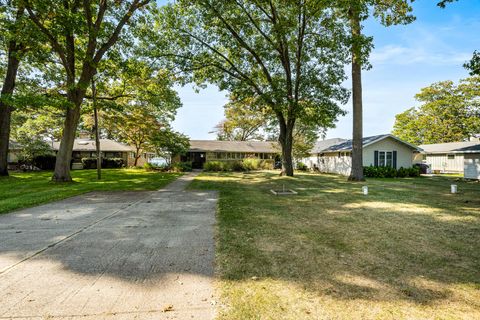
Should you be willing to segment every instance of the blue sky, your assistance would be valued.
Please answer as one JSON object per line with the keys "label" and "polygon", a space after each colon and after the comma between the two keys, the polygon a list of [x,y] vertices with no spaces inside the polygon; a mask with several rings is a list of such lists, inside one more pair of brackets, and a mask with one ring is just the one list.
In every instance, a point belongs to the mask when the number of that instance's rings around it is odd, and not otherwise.
{"label": "blue sky", "polygon": [[[410,25],[385,28],[376,21],[370,19],[365,25],[364,33],[374,37],[374,48],[370,58],[373,68],[363,73],[364,121],[364,136],[391,132],[395,115],[417,104],[413,96],[422,88],[434,82],[445,80],[457,81],[468,76],[467,71],[461,65],[470,58],[473,51],[480,48],[480,0],[462,0],[451,4],[445,9],[438,8],[435,0],[417,0],[413,5],[417,20]],[[226,101],[225,92],[220,92],[212,85],[196,94],[190,85],[182,88],[177,88],[183,104],[173,124],[175,129],[184,133],[194,139],[214,139],[215,135],[209,133],[216,124],[223,119],[223,106]],[[346,116],[339,118],[336,128],[327,131],[327,138],[339,137],[346,138],[351,137],[351,102],[342,107],[349,112]],[[346,81],[344,85],[350,89],[350,82]]]}

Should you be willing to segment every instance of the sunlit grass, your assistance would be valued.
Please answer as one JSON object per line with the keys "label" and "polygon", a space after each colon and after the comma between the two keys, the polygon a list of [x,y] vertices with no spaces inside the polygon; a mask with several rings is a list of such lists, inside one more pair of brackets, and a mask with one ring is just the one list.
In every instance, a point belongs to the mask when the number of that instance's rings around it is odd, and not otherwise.
{"label": "sunlit grass", "polygon": [[[480,184],[463,182],[447,177],[392,179],[372,179],[365,183],[348,183],[343,176],[304,174],[292,178],[279,177],[278,173],[263,172],[254,174],[221,173],[203,174],[195,180],[191,188],[220,190],[220,198],[218,215],[216,269],[219,276],[219,291],[221,295],[219,319],[480,319]],[[284,186],[298,191],[298,196],[278,197],[269,193],[270,189]],[[450,194],[450,183],[458,184],[459,194]],[[369,185],[369,196],[363,196],[361,186]]]}
{"label": "sunlit grass", "polygon": [[73,183],[55,183],[50,181],[53,172],[34,172],[20,173],[14,172],[8,177],[0,177],[0,214],[11,211],[16,209],[23,208],[61,199],[91,191],[108,191],[131,190],[135,191],[159,189],[175,179],[179,176],[179,174],[169,173],[148,172],[142,169],[104,169],[102,172],[102,180],[98,181],[96,178],[96,170],[80,170],[72,171]]}

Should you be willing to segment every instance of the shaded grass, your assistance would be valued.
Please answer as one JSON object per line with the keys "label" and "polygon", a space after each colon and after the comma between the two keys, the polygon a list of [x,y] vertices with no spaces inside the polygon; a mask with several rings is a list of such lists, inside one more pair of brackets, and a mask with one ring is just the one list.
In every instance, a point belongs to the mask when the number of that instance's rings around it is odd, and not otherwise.
{"label": "shaded grass", "polygon": [[177,178],[181,174],[171,173],[148,172],[142,169],[102,169],[102,180],[96,181],[96,170],[80,170],[72,171],[73,183],[55,183],[50,181],[53,172],[32,172],[22,173],[14,172],[8,177],[0,177],[0,214],[22,208],[29,207],[73,196],[92,191],[120,191],[131,190],[135,191],[159,189]]}
{"label": "shaded grass", "polygon": [[[330,175],[298,174],[295,178],[280,177],[275,173],[264,172],[252,174],[204,174],[198,177],[190,187],[197,189],[212,189],[220,191],[217,238],[217,272],[220,278],[219,286],[224,306],[220,311],[219,319],[480,319],[480,184],[460,181],[446,177],[368,180],[370,195],[363,196],[360,183],[347,183],[344,177]],[[298,196],[278,197],[270,194],[268,190],[280,188],[284,185],[299,192]],[[460,193],[453,195],[449,193],[452,181],[458,185]]]}

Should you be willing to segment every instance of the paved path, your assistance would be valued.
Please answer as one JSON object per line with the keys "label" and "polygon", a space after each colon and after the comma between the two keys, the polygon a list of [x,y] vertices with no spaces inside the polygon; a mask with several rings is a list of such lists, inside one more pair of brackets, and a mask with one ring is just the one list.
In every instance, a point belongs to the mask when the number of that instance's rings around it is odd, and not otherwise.
{"label": "paved path", "polygon": [[212,319],[214,314],[213,301],[213,272],[214,250],[213,229],[217,196],[216,192],[188,192],[183,189],[195,177],[194,173],[184,176],[162,190],[154,192],[95,192],[53,203],[0,216],[0,319]]}

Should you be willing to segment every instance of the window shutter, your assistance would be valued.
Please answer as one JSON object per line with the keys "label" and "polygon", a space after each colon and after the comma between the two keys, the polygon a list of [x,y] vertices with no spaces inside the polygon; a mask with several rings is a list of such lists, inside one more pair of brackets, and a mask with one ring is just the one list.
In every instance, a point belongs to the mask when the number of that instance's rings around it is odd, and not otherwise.
{"label": "window shutter", "polygon": [[377,167],[378,167],[378,157],[379,153],[378,151],[374,151],[374,166]]}
{"label": "window shutter", "polygon": [[397,151],[393,151],[393,168],[396,169],[397,169]]}

